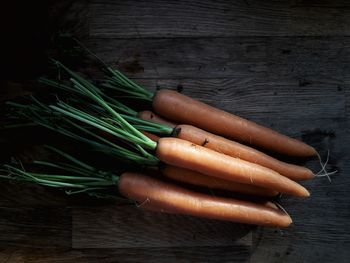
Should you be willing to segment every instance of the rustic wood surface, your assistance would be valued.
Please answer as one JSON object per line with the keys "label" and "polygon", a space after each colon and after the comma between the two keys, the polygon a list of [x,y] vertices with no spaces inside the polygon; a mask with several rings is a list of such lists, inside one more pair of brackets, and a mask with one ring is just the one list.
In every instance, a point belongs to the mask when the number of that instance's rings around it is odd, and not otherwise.
{"label": "rustic wood surface", "polygon": [[[22,184],[0,183],[0,262],[224,262],[348,262],[350,255],[350,227],[348,223],[350,216],[350,176],[350,158],[349,154],[350,136],[349,110],[350,96],[350,5],[348,1],[335,0],[307,1],[298,0],[282,1],[158,1],[66,0],[62,1],[48,1],[48,6],[20,15],[26,24],[22,30],[28,37],[28,45],[33,48],[38,34],[49,43],[50,36],[56,32],[69,32],[80,38],[93,51],[112,65],[117,66],[128,75],[150,89],[167,88],[177,90],[207,103],[250,119],[316,146],[323,158],[330,153],[328,170],[339,170],[330,183],[325,177],[304,183],[312,195],[307,201],[283,196],[281,202],[295,220],[291,227],[283,231],[190,217],[146,212],[135,209],[134,205],[103,201],[83,196],[68,196],[60,191]],[[27,67],[39,63],[29,56],[24,65],[18,64],[15,74],[2,75],[1,100],[6,100],[26,93],[26,86],[17,82],[25,75],[28,80],[38,73],[41,66]],[[1,160],[6,159],[14,150],[8,151],[8,142],[1,137]],[[317,172],[320,167],[317,160],[309,160],[304,164]],[[46,52],[43,43],[35,52]],[[22,53],[13,48],[12,57]],[[18,135],[25,141],[25,134]],[[15,61],[20,62],[20,58],[15,56]],[[23,47],[27,52],[32,49]]]}

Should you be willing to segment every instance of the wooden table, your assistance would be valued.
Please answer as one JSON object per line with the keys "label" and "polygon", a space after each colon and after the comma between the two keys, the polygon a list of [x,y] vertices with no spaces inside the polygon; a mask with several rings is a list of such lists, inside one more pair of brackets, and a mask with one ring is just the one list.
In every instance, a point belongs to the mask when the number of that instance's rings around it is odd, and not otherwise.
{"label": "wooden table", "polygon": [[[270,262],[348,262],[350,255],[350,229],[348,222],[350,215],[350,176],[349,138],[350,24],[350,3],[346,1],[205,1],[134,1],[92,0],[88,1],[61,1],[31,12],[26,12],[26,5],[20,9],[22,21],[19,31],[29,37],[22,42],[21,50],[28,55],[28,59],[16,57],[12,61],[18,78],[24,72],[35,72],[29,65],[36,62],[30,52],[42,52],[47,46],[36,45],[41,33],[47,36],[52,32],[67,31],[82,39],[84,44],[109,63],[117,66],[129,76],[150,89],[163,88],[177,89],[185,94],[270,127],[315,146],[325,160],[329,150],[328,171],[338,170],[331,183],[324,177],[303,184],[313,193],[307,201],[283,196],[282,203],[294,219],[294,224],[285,230],[252,227],[231,223],[139,211],[130,205],[101,201],[86,197],[67,196],[58,191],[37,186],[17,185],[1,182],[0,190],[0,262]],[[11,98],[26,89],[13,82],[5,82],[2,99]],[[321,168],[316,159],[305,164],[316,172]],[[4,157],[9,152],[2,151]]]}

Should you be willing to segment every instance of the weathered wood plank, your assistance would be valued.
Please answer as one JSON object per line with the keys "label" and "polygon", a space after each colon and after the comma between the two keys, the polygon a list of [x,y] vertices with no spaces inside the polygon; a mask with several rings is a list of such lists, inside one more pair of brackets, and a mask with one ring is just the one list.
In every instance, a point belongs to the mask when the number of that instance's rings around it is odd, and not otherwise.
{"label": "weathered wood plank", "polygon": [[89,48],[108,63],[113,66],[117,66],[130,77],[139,78],[155,78],[159,79],[180,78],[184,79],[209,78],[224,78],[265,77],[266,80],[280,78],[281,80],[295,78],[301,86],[306,86],[314,81],[320,82],[324,81],[328,82],[341,80],[345,75],[350,75],[350,67],[348,63],[350,56],[350,38],[346,37],[232,37],[228,38],[202,38],[134,39],[92,39],[86,42]]}
{"label": "weathered wood plank", "polygon": [[344,79],[344,82],[347,88],[345,90],[345,102],[346,116],[349,120],[350,116],[350,88],[347,87],[350,87],[350,74],[348,75],[346,75]]}
{"label": "weathered wood plank", "polygon": [[0,183],[0,207],[28,207],[26,208],[35,207],[59,207],[65,204],[68,204],[70,197],[66,195],[61,191],[45,188],[46,187],[30,184],[26,184],[17,182],[15,183],[6,182],[2,180]]}
{"label": "weathered wood plank", "polygon": [[204,219],[187,216],[149,212],[138,209],[133,205],[129,205],[119,206],[115,205],[95,208],[83,207],[74,207],[72,211],[73,215],[72,240],[73,248],[133,248],[156,247],[175,247],[228,246],[232,245],[239,240],[247,246],[251,245],[251,238],[241,239],[251,231],[250,226],[228,222]]}
{"label": "weathered wood plank", "polygon": [[48,10],[48,20],[50,28],[50,33],[55,34],[65,34],[69,33],[76,37],[80,38],[84,38],[88,37],[89,31],[89,0],[64,0],[62,1],[51,1]]}
{"label": "weathered wood plank", "polygon": [[62,190],[55,189],[48,187],[33,184],[29,184],[17,182],[16,183],[12,182],[0,181],[0,207],[15,208],[21,207],[26,208],[46,208],[50,209],[56,207],[79,205],[83,205],[87,203],[92,206],[106,205],[107,204],[116,203],[112,200],[99,199],[83,194],[72,195],[68,195]]}
{"label": "weathered wood plank", "polygon": [[[276,231],[265,229],[263,231],[257,239],[260,239],[255,250],[254,248],[249,262],[271,262],[275,263],[280,262],[286,262],[290,263],[295,262],[339,262],[344,263],[348,261],[350,255],[347,243],[336,243],[330,244],[326,242],[315,244],[311,242],[307,244],[303,243],[300,243],[293,238],[293,242],[287,243],[284,240],[291,238],[285,234],[281,234]],[[298,240],[302,239],[309,234],[307,232],[299,236]],[[267,240],[263,239],[266,235],[274,238]]]}
{"label": "weathered wood plank", "polygon": [[231,245],[233,246],[215,247],[194,247],[140,248],[122,248],[100,249],[84,249],[62,250],[53,250],[47,249],[43,250],[17,249],[0,249],[0,262],[7,263],[19,262],[32,263],[52,263],[73,262],[77,263],[96,262],[103,263],[126,262],[149,262],[153,263],[174,262],[188,263],[193,262],[247,262],[250,256],[250,248],[243,245]]}
{"label": "weathered wood plank", "polygon": [[0,227],[1,231],[0,240],[0,248],[7,248],[13,246],[22,247],[45,248],[66,247],[71,247],[71,212],[69,208],[46,208],[10,208],[0,207]]}
{"label": "weathered wood plank", "polygon": [[336,1],[303,1],[297,0],[265,2],[255,0],[241,1],[188,1],[184,0],[178,1],[133,1],[93,0],[90,5],[90,36],[108,38],[115,37],[119,38],[132,37],[188,37],[198,36],[202,37],[213,36],[283,36],[287,35],[291,36],[338,35],[349,35],[350,31],[349,23],[350,19],[349,1],[340,0]]}
{"label": "weathered wood plank", "polygon": [[268,46],[267,52],[268,66],[270,74],[281,77],[282,79],[286,76],[293,76],[299,79],[301,85],[306,86],[316,80],[322,81],[327,78],[330,81],[338,80],[350,75],[350,67],[348,62],[350,58],[350,38],[348,37],[332,38],[333,37],[323,37],[305,37],[287,38],[271,37],[266,45]]}
{"label": "weathered wood plank", "polygon": [[117,65],[124,72],[133,77],[154,78],[160,79],[178,77],[184,78],[241,76],[252,74],[263,74],[267,71],[266,64],[266,38],[256,38],[192,39],[171,38],[169,39],[107,39],[103,42],[99,39],[93,39],[86,42],[89,48],[108,63],[112,65]]}

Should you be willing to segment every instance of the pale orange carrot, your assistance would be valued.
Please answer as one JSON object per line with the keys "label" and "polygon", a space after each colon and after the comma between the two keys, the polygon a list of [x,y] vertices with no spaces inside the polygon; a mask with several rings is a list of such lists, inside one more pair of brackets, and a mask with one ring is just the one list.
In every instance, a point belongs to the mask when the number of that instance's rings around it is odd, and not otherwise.
{"label": "pale orange carrot", "polygon": [[175,129],[173,136],[205,147],[227,155],[245,160],[271,169],[295,181],[311,179],[314,177],[314,173],[308,168],[280,161],[264,153],[253,148],[205,131],[190,125],[178,125]]}
{"label": "pale orange carrot", "polygon": [[238,193],[247,194],[258,196],[269,196],[267,197],[275,196],[279,193],[273,190],[259,187],[252,185],[239,183],[232,181],[225,180],[220,178],[205,175],[195,171],[170,165],[163,165],[161,168],[161,172],[165,177],[181,182],[194,185],[205,187],[212,189],[216,189],[230,191]]}
{"label": "pale orange carrot", "polygon": [[253,224],[272,227],[288,227],[292,222],[291,218],[285,213],[281,211],[265,205],[256,204],[252,202],[220,197],[216,197],[211,195],[207,195],[188,190],[172,184],[163,182],[157,179],[140,174],[132,173],[125,173],[120,177],[118,185],[120,193],[124,196],[139,203],[140,208],[148,209],[153,211],[159,209],[158,211],[189,215],[214,219],[230,221],[249,224]]}
{"label": "pale orange carrot", "polygon": [[156,150],[156,156],[162,161],[168,164],[196,171],[208,175],[245,184],[249,184],[262,187],[297,196],[304,197],[309,196],[309,192],[304,187],[293,181],[268,168],[242,160],[238,158],[234,158],[224,154],[219,153],[210,149],[180,139],[166,137],[168,138],[160,138]]}
{"label": "pale orange carrot", "polygon": [[184,124],[189,124],[219,135],[244,142],[250,145],[254,145],[283,154],[302,157],[313,156],[317,154],[314,148],[298,140],[288,137],[268,128],[211,106],[171,90],[160,90],[154,95],[152,104],[155,112],[163,117],[176,122]]}

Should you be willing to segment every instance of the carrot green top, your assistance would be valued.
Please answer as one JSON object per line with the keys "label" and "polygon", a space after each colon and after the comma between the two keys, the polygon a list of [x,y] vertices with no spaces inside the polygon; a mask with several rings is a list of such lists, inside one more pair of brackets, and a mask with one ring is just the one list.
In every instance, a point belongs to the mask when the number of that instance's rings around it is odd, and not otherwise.
{"label": "carrot green top", "polygon": [[[22,104],[11,102],[7,103],[12,106],[17,110],[18,116],[28,119],[35,123],[43,126],[88,144],[101,151],[115,155],[123,159],[134,161],[140,164],[151,165],[157,164],[159,160],[146,150],[155,150],[157,143],[153,141],[143,134],[140,130],[170,134],[173,130],[169,127],[136,118],[136,112],[125,105],[106,95],[96,86],[78,74],[69,69],[61,63],[54,60],[55,65],[65,71],[69,76],[70,85],[53,81],[48,79],[42,78],[38,81],[61,90],[64,90],[77,96],[70,96],[69,101],[74,104],[64,102],[58,99],[56,103],[52,104],[46,104],[31,96],[32,104]],[[101,136],[101,132],[106,133],[127,144],[128,148],[116,144],[112,141]]]}
{"label": "carrot green top", "polygon": [[67,194],[75,194],[85,192],[91,195],[102,197],[114,197],[102,192],[111,187],[114,189],[119,180],[119,176],[111,172],[103,171],[85,163],[82,161],[56,148],[46,145],[45,148],[65,159],[65,161],[55,162],[55,163],[44,161],[34,161],[33,164],[45,170],[45,172],[30,172],[24,169],[24,168],[21,162],[19,168],[18,165],[3,165],[0,169],[0,179],[30,182],[51,187],[65,189]]}

